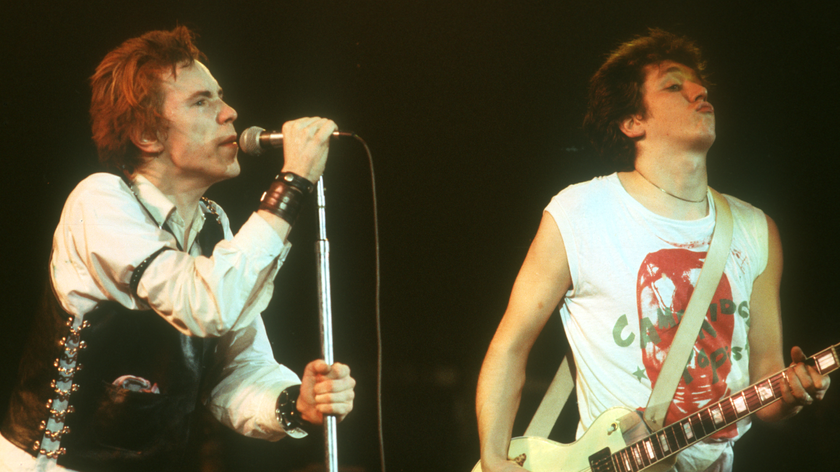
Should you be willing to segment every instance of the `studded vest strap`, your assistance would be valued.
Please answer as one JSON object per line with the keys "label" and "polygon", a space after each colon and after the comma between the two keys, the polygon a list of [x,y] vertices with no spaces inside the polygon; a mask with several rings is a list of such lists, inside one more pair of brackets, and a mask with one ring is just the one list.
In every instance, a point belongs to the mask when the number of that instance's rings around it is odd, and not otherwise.
{"label": "studded vest strap", "polygon": [[[58,303],[47,277],[46,289],[33,318],[33,327],[22,357],[17,382],[11,395],[9,410],[0,430],[9,441],[33,455],[44,454],[58,459],[59,465],[80,470],[162,470],[177,463],[187,443],[192,413],[198,403],[207,357],[214,349],[216,341],[183,335],[152,310],[132,311],[114,302],[102,302],[85,317],[81,326]],[[203,255],[209,256],[224,234],[213,205],[208,201],[205,225],[198,236]],[[114,380],[126,374],[156,383],[159,393],[135,392],[114,384]],[[40,446],[44,435],[60,442],[60,450],[52,452],[46,451]],[[61,429],[54,431],[49,428],[51,418],[65,423]],[[134,291],[143,271],[139,270],[131,280]],[[60,408],[54,404],[55,398],[67,406]]]}
{"label": "studded vest strap", "polygon": [[[60,371],[58,365],[62,359],[73,359],[78,353],[77,349],[72,348],[74,339],[78,343],[79,330],[72,328],[73,318],[60,307],[48,285],[41,300],[35,311],[31,330],[21,358],[16,384],[12,392],[8,412],[0,430],[6,439],[33,455],[37,455],[41,451],[40,442],[49,419],[63,419],[68,411],[53,409],[53,399],[59,396],[66,398],[72,387],[66,391],[59,388],[57,383],[62,379],[72,378],[74,372]],[[57,436],[60,432],[51,432]]]}

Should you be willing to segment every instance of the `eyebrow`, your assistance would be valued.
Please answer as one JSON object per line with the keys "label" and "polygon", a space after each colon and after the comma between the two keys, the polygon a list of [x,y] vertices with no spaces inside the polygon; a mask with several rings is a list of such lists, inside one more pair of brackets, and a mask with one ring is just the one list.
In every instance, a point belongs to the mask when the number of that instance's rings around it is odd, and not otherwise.
{"label": "eyebrow", "polygon": [[678,66],[672,66],[660,73],[663,80],[670,74],[673,73],[677,73],[685,78],[701,80],[700,78],[693,69],[684,69]]}

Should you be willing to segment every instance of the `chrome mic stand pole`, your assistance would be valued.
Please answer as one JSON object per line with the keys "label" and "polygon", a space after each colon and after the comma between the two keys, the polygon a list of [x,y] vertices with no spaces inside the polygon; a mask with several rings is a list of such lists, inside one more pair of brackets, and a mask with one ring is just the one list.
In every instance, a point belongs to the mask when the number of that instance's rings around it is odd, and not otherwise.
{"label": "chrome mic stand pole", "polygon": [[[333,354],[332,323],[330,285],[329,252],[329,244],[326,233],[325,196],[323,177],[317,181],[317,198],[319,229],[319,239],[316,243],[316,249],[318,269],[319,307],[322,354],[325,362],[330,366],[334,363]],[[338,472],[336,429],[337,422],[335,416],[324,416],[324,432],[326,467],[326,472]]]}

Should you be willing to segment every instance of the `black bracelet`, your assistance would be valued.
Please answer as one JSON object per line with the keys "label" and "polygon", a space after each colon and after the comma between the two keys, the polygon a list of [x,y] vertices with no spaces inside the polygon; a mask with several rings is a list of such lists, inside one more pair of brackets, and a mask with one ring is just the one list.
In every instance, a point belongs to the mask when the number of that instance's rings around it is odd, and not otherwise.
{"label": "black bracelet", "polygon": [[300,393],[300,385],[294,385],[283,390],[278,397],[275,413],[278,421],[282,426],[285,431],[290,431],[299,429],[307,422],[302,419],[299,412],[296,407],[296,403]]}
{"label": "black bracelet", "polygon": [[263,194],[259,208],[270,212],[285,220],[290,224],[294,223],[300,211],[303,202],[304,196],[303,192],[298,188],[288,184],[283,180],[274,180],[268,190]]}
{"label": "black bracelet", "polygon": [[313,192],[315,185],[307,179],[296,174],[290,172],[286,172],[280,174],[276,176],[275,180],[283,180],[288,184],[302,191],[306,195],[310,194]]}

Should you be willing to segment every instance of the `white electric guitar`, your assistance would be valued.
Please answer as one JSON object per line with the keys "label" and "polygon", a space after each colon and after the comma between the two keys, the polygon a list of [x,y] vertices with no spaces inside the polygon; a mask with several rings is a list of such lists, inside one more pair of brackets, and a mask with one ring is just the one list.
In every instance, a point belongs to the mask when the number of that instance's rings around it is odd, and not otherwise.
{"label": "white electric guitar", "polygon": [[[786,381],[782,371],[743,390],[651,434],[638,414],[626,408],[612,408],[601,414],[592,424],[581,438],[572,444],[563,444],[537,437],[520,437],[511,439],[509,458],[529,471],[576,472],[584,471],[601,472],[655,472],[668,470],[675,462],[677,453],[693,444],[779,400],[782,396],[781,383]],[[840,368],[837,344],[809,358],[807,363],[814,366],[822,376]],[[639,428],[645,428],[642,438],[627,445],[626,437],[638,437]],[[480,462],[472,472],[481,472]]]}

